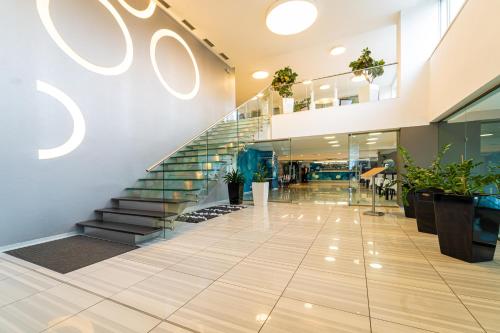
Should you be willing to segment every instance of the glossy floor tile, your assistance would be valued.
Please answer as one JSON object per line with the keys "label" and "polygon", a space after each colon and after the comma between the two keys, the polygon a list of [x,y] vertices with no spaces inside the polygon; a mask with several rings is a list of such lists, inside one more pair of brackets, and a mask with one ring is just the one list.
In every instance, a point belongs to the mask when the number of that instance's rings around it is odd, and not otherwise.
{"label": "glossy floor tile", "polygon": [[270,203],[266,208],[251,207],[198,224],[180,223],[174,232],[166,232],[166,238],[149,241],[140,248],[66,274],[59,274],[0,252],[0,332],[13,333],[49,332],[76,333],[142,332],[165,333],[270,333],[373,332],[377,333],[474,332],[500,333],[500,262],[471,264],[441,255],[436,235],[418,233],[414,220],[405,218],[399,209],[383,208],[386,216],[372,217],[361,214],[367,207],[350,207],[339,201],[316,200],[308,203]]}

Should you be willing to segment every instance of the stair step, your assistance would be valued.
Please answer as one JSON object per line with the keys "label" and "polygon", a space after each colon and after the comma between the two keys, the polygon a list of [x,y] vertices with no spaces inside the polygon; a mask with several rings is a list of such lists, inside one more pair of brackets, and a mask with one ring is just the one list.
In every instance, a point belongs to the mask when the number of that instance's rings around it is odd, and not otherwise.
{"label": "stair step", "polygon": [[105,222],[94,220],[89,221],[85,221],[77,223],[76,225],[84,227],[88,227],[106,230],[129,234],[145,236],[146,235],[152,234],[161,230],[161,227],[150,227],[146,226],[129,224],[113,222]]}
{"label": "stair step", "polygon": [[144,190],[149,191],[165,191],[184,192],[194,192],[202,190],[200,189],[175,189],[163,188],[165,189],[157,188],[144,188],[136,187],[132,187],[130,188],[126,188],[126,190],[133,191],[141,190],[144,191]]}
{"label": "stair step", "polygon": [[[139,178],[138,181],[162,181],[162,180],[166,182],[175,181],[206,181],[207,179],[205,178]],[[213,181],[216,179],[208,179],[209,181]]]}
{"label": "stair step", "polygon": [[162,172],[166,172],[170,173],[175,172],[196,172],[213,171],[219,171],[216,169],[193,169],[191,170],[152,170],[148,172],[152,172],[155,173]]}
{"label": "stair step", "polygon": [[199,161],[201,162],[163,162],[163,164],[170,165],[193,165],[205,163],[222,164],[226,164],[229,162],[225,161],[207,161],[209,162],[203,161]]}
{"label": "stair step", "polygon": [[195,202],[196,201],[185,199],[169,199],[153,198],[131,197],[118,197],[110,199],[113,201],[120,201],[141,202],[157,203],[176,204],[180,204],[184,203]]}
{"label": "stair step", "polygon": [[158,211],[137,210],[133,209],[108,208],[102,208],[104,209],[99,209],[95,210],[95,212],[100,213],[109,213],[122,215],[137,216],[143,217],[160,218],[175,216],[176,214],[174,213]]}

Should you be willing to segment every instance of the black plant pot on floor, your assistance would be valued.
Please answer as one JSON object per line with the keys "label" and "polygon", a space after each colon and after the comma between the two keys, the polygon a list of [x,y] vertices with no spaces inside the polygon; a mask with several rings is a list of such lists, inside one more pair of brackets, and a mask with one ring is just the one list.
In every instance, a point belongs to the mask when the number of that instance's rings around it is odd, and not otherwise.
{"label": "black plant pot on floor", "polygon": [[432,189],[425,190],[420,190],[415,193],[415,213],[417,224],[417,228],[419,232],[421,232],[433,234],[437,234],[435,219],[434,203],[433,199],[435,193],[443,191]]}
{"label": "black plant pot on floor", "polygon": [[242,204],[243,200],[243,183],[228,183],[229,202],[233,205],[238,205]]}
{"label": "black plant pot on floor", "polygon": [[406,198],[408,203],[408,205],[404,204],[404,209],[405,217],[410,218],[414,218],[416,217],[415,212],[415,192],[413,191],[409,191],[407,194]]}
{"label": "black plant pot on floor", "polygon": [[477,196],[475,197],[436,193],[434,199],[437,229],[441,253],[455,258],[469,262],[477,262],[493,260],[498,236],[500,220],[500,210],[499,206],[481,207],[481,202],[489,199],[485,196]]}

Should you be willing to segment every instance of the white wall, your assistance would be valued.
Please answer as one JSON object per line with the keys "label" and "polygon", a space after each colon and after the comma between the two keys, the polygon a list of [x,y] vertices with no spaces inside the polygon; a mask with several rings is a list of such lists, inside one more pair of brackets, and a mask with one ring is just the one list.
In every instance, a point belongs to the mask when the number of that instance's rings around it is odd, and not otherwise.
{"label": "white wall", "polygon": [[362,132],[372,130],[392,129],[402,127],[427,125],[429,121],[428,112],[428,97],[429,67],[428,60],[438,42],[439,37],[437,1],[429,0],[418,6],[405,10],[400,13],[398,41],[399,47],[400,80],[399,89],[399,98],[380,102],[359,104],[312,112],[300,112],[291,114],[274,116],[272,122],[272,135],[275,139],[288,137],[320,135],[332,133]]}
{"label": "white wall", "polygon": [[[0,3],[0,95],[0,172],[2,179],[0,193],[0,246],[70,231],[76,222],[91,218],[94,209],[105,207],[112,196],[120,195],[124,188],[133,184],[137,178],[144,176],[146,168],[235,107],[234,76],[219,59],[160,9],[149,19],[137,18],[129,13],[115,0],[109,1],[122,17],[131,35],[134,49],[132,65],[125,73],[113,76],[100,75],[84,68],[62,51],[48,34],[37,12],[35,0],[7,0]],[[77,0],[51,0],[50,13],[55,26],[61,35],[76,52],[93,63],[110,66],[120,62],[125,52],[125,43],[120,29],[108,10],[99,1]],[[152,34],[163,27],[178,33],[189,45],[199,66],[201,82],[200,91],[193,100],[181,100],[169,93],[159,82],[151,64],[149,48]],[[69,154],[56,159],[38,160],[38,149],[58,146],[72,134],[73,122],[65,108],[53,98],[36,91],[36,80],[42,80],[60,89],[78,105],[86,122],[86,134],[80,146]],[[194,81],[194,69],[186,51],[176,40],[165,38],[160,41],[157,52],[160,71],[172,87],[183,92],[190,91]],[[137,8],[145,8],[150,0],[126,0],[129,4]]]}
{"label": "white wall", "polygon": [[500,0],[469,0],[450,28],[430,60],[429,111],[429,120],[437,120],[452,112],[464,104],[500,83]]}

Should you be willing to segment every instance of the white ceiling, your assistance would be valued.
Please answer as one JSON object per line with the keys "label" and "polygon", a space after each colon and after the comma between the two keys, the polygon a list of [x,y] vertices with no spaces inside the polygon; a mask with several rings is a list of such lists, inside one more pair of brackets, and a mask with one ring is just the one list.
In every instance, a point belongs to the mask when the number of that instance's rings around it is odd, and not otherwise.
{"label": "white ceiling", "polygon": [[[236,68],[237,104],[251,97],[270,83],[271,79],[258,81],[251,78],[251,73],[257,70],[267,70],[272,75],[279,68],[289,65],[299,73],[301,80],[347,71],[349,62],[356,58],[363,47],[370,47],[375,58],[382,58],[388,62],[396,61],[396,26],[399,11],[417,4],[425,0],[315,0],[319,11],[318,19],[313,26],[304,32],[291,36],[282,36],[271,33],[265,25],[266,11],[275,0],[166,0],[171,7],[167,10],[178,20],[187,19],[196,29],[192,32],[200,39],[207,38],[215,44],[214,49],[216,53],[224,52],[229,58],[228,64]],[[336,45],[343,45],[347,47],[347,52],[337,57],[329,56],[329,50]]]}

